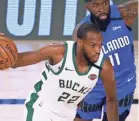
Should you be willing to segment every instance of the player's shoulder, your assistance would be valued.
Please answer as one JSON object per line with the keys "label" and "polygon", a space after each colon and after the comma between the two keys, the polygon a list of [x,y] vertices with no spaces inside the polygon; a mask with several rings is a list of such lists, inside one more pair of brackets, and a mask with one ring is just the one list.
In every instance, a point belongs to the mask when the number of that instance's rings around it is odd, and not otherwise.
{"label": "player's shoulder", "polygon": [[104,57],[103,63],[102,66],[102,72],[109,72],[107,71],[112,70],[112,68],[113,68],[111,63],[109,59]]}
{"label": "player's shoulder", "polygon": [[44,54],[47,53],[47,55],[50,55],[48,56],[53,57],[54,55],[54,57],[59,55],[64,54],[65,50],[65,46],[64,42],[56,42],[52,43],[49,43],[40,49],[39,51],[43,52]]}
{"label": "player's shoulder", "polygon": [[83,18],[80,22],[80,24],[88,23],[91,22],[91,14],[89,14]]}
{"label": "player's shoulder", "polygon": [[90,20],[90,15],[89,15],[85,17],[75,26],[72,37],[74,41],[75,40],[77,39],[77,32],[80,26],[86,23],[88,23],[92,20]]}
{"label": "player's shoulder", "polygon": [[90,23],[91,21],[90,16],[92,15],[90,14],[86,16],[75,26],[79,28],[80,26],[86,23]]}
{"label": "player's shoulder", "polygon": [[72,45],[76,42],[72,41],[66,41],[62,42],[52,43],[47,45],[51,50],[56,52],[57,54],[61,54],[62,52],[62,54],[66,52],[64,51],[67,51],[68,46]]}
{"label": "player's shoulder", "polygon": [[48,46],[51,47],[53,51],[53,53],[51,55],[51,59],[50,63],[54,64],[59,63],[62,59],[66,58],[69,52],[71,52],[70,49],[71,51],[75,42],[73,41],[66,41],[58,43],[53,43]]}
{"label": "player's shoulder", "polygon": [[67,43],[65,42],[53,42],[55,43],[46,44],[48,45],[44,46],[45,47],[40,50],[43,51],[43,54],[49,56],[49,63],[53,65],[60,62],[64,57],[66,55],[67,51]]}
{"label": "player's shoulder", "polygon": [[48,43],[45,47],[45,48],[49,48],[53,49],[62,48],[60,49],[64,48],[64,43],[62,42],[54,42],[52,43]]}

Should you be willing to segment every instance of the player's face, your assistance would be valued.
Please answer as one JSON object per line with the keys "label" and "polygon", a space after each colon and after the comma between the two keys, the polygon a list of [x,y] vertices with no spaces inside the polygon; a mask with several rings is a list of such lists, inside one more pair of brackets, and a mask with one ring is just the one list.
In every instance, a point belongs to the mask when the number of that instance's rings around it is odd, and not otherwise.
{"label": "player's face", "polygon": [[102,37],[101,33],[89,32],[88,31],[86,38],[87,39],[82,41],[83,43],[83,47],[84,55],[87,59],[88,61],[93,62],[93,63],[97,61],[99,57],[101,48],[102,46]]}
{"label": "player's face", "polygon": [[87,9],[95,16],[96,16],[96,19],[97,17],[100,21],[104,21],[107,20],[109,12],[110,6],[109,0],[89,0],[86,4]]}

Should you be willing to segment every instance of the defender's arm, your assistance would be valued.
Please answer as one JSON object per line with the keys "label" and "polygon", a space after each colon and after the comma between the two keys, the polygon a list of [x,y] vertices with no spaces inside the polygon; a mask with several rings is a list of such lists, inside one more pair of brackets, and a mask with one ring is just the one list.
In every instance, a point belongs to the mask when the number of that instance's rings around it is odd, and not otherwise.
{"label": "defender's arm", "polygon": [[138,0],[131,0],[123,4],[121,4],[118,6],[122,16],[127,26],[131,27],[134,22],[134,21],[138,15]]}
{"label": "defender's arm", "polygon": [[116,82],[114,76],[114,71],[112,66],[109,60],[105,60],[103,64],[102,69],[100,75],[103,82],[104,87],[106,92],[106,99],[107,113],[108,121],[119,121],[118,108],[116,94]]}

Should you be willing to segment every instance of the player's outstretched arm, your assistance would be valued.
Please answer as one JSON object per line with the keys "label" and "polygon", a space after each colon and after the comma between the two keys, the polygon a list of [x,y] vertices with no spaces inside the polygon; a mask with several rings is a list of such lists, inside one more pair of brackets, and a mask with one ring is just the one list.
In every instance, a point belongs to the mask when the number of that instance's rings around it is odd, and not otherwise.
{"label": "player's outstretched arm", "polygon": [[131,27],[134,22],[134,21],[138,15],[138,0],[131,0],[123,4],[121,4],[118,6],[122,16],[127,26]]}
{"label": "player's outstretched arm", "polygon": [[61,56],[64,52],[65,51],[64,44],[52,44],[47,46],[43,48],[40,48],[42,49],[36,51],[32,51],[26,52],[18,53],[18,57],[16,62],[12,68],[23,67],[21,66],[26,66],[38,63],[39,62],[46,60],[49,60],[53,62],[55,58],[56,59],[60,54]]}
{"label": "player's outstretched arm", "polygon": [[119,117],[118,112],[118,108],[116,94],[116,83],[114,75],[114,71],[112,66],[109,60],[105,60],[103,64],[102,69],[100,75],[103,82],[106,93],[106,99],[107,113],[108,121],[119,121],[118,119]]}

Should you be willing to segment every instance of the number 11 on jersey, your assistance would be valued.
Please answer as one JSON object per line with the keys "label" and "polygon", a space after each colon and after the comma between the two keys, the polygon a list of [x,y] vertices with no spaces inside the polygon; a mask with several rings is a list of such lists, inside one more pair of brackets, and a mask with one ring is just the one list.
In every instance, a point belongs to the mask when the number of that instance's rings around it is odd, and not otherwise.
{"label": "number 11 on jersey", "polygon": [[110,63],[111,61],[112,66],[119,65],[120,65],[120,61],[118,53],[114,53],[114,55],[109,55]]}

